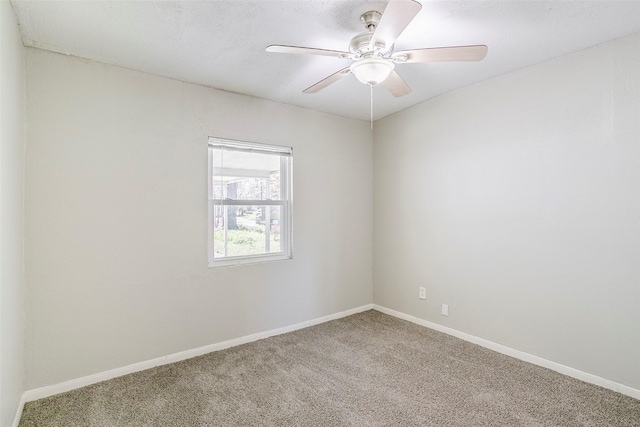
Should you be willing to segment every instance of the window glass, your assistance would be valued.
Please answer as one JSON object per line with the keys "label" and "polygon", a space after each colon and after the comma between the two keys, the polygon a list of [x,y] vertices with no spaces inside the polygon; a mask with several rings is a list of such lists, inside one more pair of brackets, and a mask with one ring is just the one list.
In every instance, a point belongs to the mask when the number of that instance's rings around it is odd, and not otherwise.
{"label": "window glass", "polygon": [[232,264],[273,259],[291,258],[291,233],[292,213],[291,198],[292,152],[291,148],[209,138],[209,260],[211,266]]}

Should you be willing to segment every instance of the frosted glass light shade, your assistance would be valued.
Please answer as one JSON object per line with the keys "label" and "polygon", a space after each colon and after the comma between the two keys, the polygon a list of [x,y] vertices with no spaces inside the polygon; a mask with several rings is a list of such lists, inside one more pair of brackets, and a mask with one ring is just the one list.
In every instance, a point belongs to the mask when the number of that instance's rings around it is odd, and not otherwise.
{"label": "frosted glass light shade", "polygon": [[385,80],[394,69],[395,65],[392,61],[380,58],[365,58],[353,63],[350,67],[350,70],[360,82],[373,85],[377,84]]}

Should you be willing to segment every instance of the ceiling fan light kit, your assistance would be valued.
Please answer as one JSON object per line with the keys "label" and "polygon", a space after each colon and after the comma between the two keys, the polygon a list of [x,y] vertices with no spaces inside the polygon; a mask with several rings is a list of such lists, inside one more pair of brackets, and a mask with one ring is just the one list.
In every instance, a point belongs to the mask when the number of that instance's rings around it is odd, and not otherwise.
{"label": "ceiling fan light kit", "polygon": [[304,90],[303,93],[316,93],[351,73],[361,82],[371,86],[382,83],[394,97],[398,97],[406,95],[411,92],[410,88],[394,69],[396,64],[409,63],[479,61],[486,56],[488,46],[480,45],[427,48],[399,51],[393,51],[395,41],[423,7],[416,0],[390,0],[382,14],[377,11],[368,11],[361,15],[360,20],[367,31],[356,35],[350,41],[348,51],[340,51],[305,47],[281,45],[271,45],[266,48],[267,52],[305,54],[328,56],[356,61],[349,66],[337,71]]}
{"label": "ceiling fan light kit", "polygon": [[375,85],[384,81],[394,69],[395,65],[392,61],[386,59],[370,57],[371,58],[365,58],[355,62],[350,66],[350,70],[360,82],[371,85]]}

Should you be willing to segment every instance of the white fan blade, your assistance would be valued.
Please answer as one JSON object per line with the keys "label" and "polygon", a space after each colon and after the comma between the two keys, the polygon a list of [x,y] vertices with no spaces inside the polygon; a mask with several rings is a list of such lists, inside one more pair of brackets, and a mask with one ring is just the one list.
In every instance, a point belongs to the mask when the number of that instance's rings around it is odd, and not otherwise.
{"label": "white fan blade", "polygon": [[348,58],[351,54],[347,52],[331,50],[305,47],[291,46],[282,45],[271,45],[266,48],[266,52],[277,53],[307,54],[334,57],[343,57]]}
{"label": "white fan blade", "polygon": [[346,67],[337,72],[321,80],[303,91],[303,93],[315,93],[323,89],[333,83],[337,81],[350,74],[350,67]]}
{"label": "white fan blade", "polygon": [[393,70],[386,79],[382,83],[390,92],[394,97],[400,97],[409,94],[411,91],[411,89],[401,77]]}
{"label": "white fan blade", "polygon": [[469,46],[445,47],[419,49],[400,51],[394,52],[391,57],[396,58],[406,57],[406,61],[397,61],[400,63],[435,62],[481,61],[486,56],[488,49],[486,45],[473,45]]}
{"label": "white fan blade", "polygon": [[421,4],[413,0],[391,0],[387,5],[374,32],[368,47],[372,48],[381,41],[387,49],[391,47],[399,36],[418,13],[421,9]]}

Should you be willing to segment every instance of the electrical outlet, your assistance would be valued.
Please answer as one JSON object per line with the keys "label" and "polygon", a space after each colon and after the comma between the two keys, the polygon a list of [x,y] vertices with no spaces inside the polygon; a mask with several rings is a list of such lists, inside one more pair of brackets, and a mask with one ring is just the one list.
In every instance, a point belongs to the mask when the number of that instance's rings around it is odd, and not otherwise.
{"label": "electrical outlet", "polygon": [[448,316],[449,314],[449,306],[446,304],[442,304],[441,314],[444,316]]}
{"label": "electrical outlet", "polygon": [[419,298],[425,300],[426,298],[426,288],[424,287],[420,287],[419,290]]}

